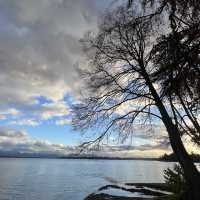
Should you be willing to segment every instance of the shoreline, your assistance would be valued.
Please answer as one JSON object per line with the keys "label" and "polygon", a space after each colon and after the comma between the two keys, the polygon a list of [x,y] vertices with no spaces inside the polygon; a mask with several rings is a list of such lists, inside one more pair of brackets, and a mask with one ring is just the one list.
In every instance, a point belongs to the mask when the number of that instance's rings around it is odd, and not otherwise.
{"label": "shoreline", "polygon": [[[100,188],[95,192],[88,195],[84,200],[131,200],[145,200],[163,198],[171,194],[172,194],[169,190],[169,189],[165,183],[123,183],[125,184],[117,185],[106,185]],[[109,189],[113,189],[125,192],[128,192],[129,196],[119,195],[113,194],[109,194]],[[134,195],[135,193],[135,197]]]}
{"label": "shoreline", "polygon": [[41,158],[50,159],[77,159],[94,160],[136,160],[153,161],[162,161],[158,159],[160,158],[136,158],[132,157],[134,158],[129,157],[125,158],[117,157],[96,157],[80,156],[81,157],[77,156],[65,156],[67,157],[61,156],[55,156],[51,155],[47,156],[28,155],[0,155],[0,158],[39,158],[43,159]]}

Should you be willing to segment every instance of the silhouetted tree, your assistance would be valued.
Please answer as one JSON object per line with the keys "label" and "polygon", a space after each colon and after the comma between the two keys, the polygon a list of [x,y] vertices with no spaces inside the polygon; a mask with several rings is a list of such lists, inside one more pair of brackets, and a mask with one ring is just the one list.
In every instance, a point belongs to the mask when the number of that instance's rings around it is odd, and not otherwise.
{"label": "silhouetted tree", "polygon": [[[154,55],[153,62],[156,69],[153,76],[162,86],[162,96],[166,96],[171,104],[175,122],[183,132],[188,134],[196,144],[200,145],[200,126],[198,118],[200,103],[200,59],[199,55],[200,51],[200,9],[198,1],[177,1],[160,1],[160,5],[167,18],[169,23],[169,34],[164,34],[159,38],[157,43],[154,47],[153,53]],[[183,109],[177,109],[181,105]]]}
{"label": "silhouetted tree", "polygon": [[[189,186],[190,191],[189,195],[190,199],[199,200],[200,196],[200,175],[192,160],[185,149],[181,139],[183,132],[187,127],[182,120],[184,114],[189,108],[181,110],[174,103],[177,99],[180,106],[184,106],[180,99],[185,103],[189,95],[189,90],[185,91],[184,83],[181,78],[181,84],[174,84],[174,81],[178,81],[176,73],[180,73],[181,68],[177,67],[174,62],[183,64],[179,60],[182,59],[182,47],[178,47],[174,38],[178,32],[174,30],[174,22],[171,11],[168,12],[170,3],[164,11],[166,4],[164,4],[151,9],[143,8],[144,4],[137,7],[137,11],[132,7],[127,8],[121,7],[107,14],[104,18],[102,23],[99,27],[99,31],[97,35],[91,33],[82,41],[84,45],[84,49],[88,56],[88,68],[79,71],[86,84],[85,97],[80,100],[82,101],[74,106],[74,116],[73,123],[75,128],[82,129],[86,129],[100,126],[102,130],[96,138],[83,144],[85,146],[93,144],[98,144],[107,136],[109,137],[111,133],[118,133],[123,139],[128,137],[132,132],[134,123],[151,123],[154,118],[158,118],[162,121],[166,128],[172,148],[176,156],[184,171],[185,178]],[[190,78],[186,78],[187,83],[191,82]],[[183,36],[178,42],[185,40]],[[196,115],[190,110],[190,115]],[[174,54],[171,52],[174,46]],[[174,42],[170,43],[171,38]],[[195,89],[192,93],[196,94]],[[188,63],[188,61],[183,62]],[[121,108],[126,107],[126,109]]]}
{"label": "silhouetted tree", "polygon": [[[153,0],[143,0],[142,3],[144,11],[148,7],[155,7],[151,15],[157,15],[158,17],[164,13],[166,18],[168,19],[167,23],[169,24],[168,29],[168,34],[163,34],[158,40],[154,48],[154,65],[157,69],[154,76],[162,85],[163,95],[167,96],[168,99],[173,108],[173,117],[177,125],[181,129],[183,133],[187,133],[192,139],[194,143],[200,145],[200,123],[198,118],[200,105],[200,32],[200,6],[199,1],[189,0],[161,0],[157,1]],[[129,9],[135,3],[139,3],[134,0],[129,0],[127,3]],[[177,109],[181,105],[183,109]]]}

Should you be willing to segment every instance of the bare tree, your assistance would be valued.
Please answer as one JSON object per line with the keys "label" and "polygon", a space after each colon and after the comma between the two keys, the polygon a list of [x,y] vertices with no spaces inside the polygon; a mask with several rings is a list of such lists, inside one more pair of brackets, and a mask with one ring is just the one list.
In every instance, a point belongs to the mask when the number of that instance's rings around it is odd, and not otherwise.
{"label": "bare tree", "polygon": [[[182,117],[182,112],[175,110],[173,95],[164,95],[162,85],[159,78],[155,75],[159,68],[154,65],[158,51],[154,49],[158,42],[160,35],[159,24],[163,22],[157,18],[157,14],[161,15],[162,8],[154,13],[144,12],[140,15],[136,15],[133,9],[126,9],[122,7],[114,11],[107,14],[99,28],[98,35],[90,34],[83,40],[85,51],[88,56],[88,68],[81,71],[82,77],[86,84],[85,96],[79,104],[74,105],[74,116],[73,123],[75,128],[82,129],[88,129],[97,126],[101,126],[102,131],[95,139],[84,144],[85,145],[98,144],[106,137],[113,133],[119,133],[123,138],[127,138],[132,132],[134,123],[150,123],[154,118],[158,118],[165,125],[172,148],[178,159],[184,171],[185,177],[190,188],[190,199],[198,200],[200,196],[200,176],[198,171],[184,147],[181,139],[182,131],[179,120],[177,118],[178,112]],[[126,107],[126,109],[121,108]]]}

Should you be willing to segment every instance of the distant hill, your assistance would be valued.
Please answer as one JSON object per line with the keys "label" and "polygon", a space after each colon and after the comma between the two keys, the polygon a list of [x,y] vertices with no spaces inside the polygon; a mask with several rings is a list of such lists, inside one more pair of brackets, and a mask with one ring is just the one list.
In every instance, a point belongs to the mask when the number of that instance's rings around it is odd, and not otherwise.
{"label": "distant hill", "polygon": [[128,157],[112,157],[98,156],[82,155],[77,155],[71,156],[72,155],[68,156],[64,156],[59,158],[66,159],[89,159],[93,160],[91,159],[98,160],[159,160],[156,158],[144,158]]}
{"label": "distant hill", "polygon": [[44,153],[25,153],[13,151],[0,151],[0,157],[13,158],[55,158],[60,157],[56,154],[48,153],[42,152]]}
{"label": "distant hill", "polygon": [[0,157],[9,158],[50,158],[67,159],[82,159],[107,160],[159,160],[155,158],[145,158],[125,157],[112,157],[100,156],[96,156],[93,154],[72,154],[64,155],[52,153],[47,152],[43,152],[37,153],[38,152],[25,153],[13,151],[1,151],[0,149]]}
{"label": "distant hill", "polygon": [[[88,159],[93,160],[91,159],[98,160],[145,160],[160,161],[173,162],[177,162],[177,158],[176,158],[175,154],[165,154],[159,158],[147,158],[129,157],[119,157],[111,156],[113,157],[103,156],[97,156],[93,154],[73,154],[63,155],[54,153],[44,152],[35,152],[25,153],[13,151],[6,151],[0,150],[0,157],[11,158],[48,158],[67,159]],[[200,155],[196,154],[191,154],[192,158],[194,161],[195,162],[200,162]]]}
{"label": "distant hill", "polygon": [[[159,158],[160,161],[175,162],[177,162],[177,158],[175,154],[173,153],[169,154],[165,154]],[[199,154],[195,154],[193,153],[189,156],[191,156],[194,162],[200,162],[200,155]]]}

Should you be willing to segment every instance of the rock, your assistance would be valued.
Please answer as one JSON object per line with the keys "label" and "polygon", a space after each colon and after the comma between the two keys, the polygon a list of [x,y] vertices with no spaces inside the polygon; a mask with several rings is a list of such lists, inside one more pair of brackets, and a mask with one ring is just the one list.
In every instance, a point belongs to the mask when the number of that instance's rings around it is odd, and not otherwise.
{"label": "rock", "polygon": [[[84,199],[86,200],[147,200],[154,199],[151,197],[165,197],[169,191],[167,187],[164,183],[127,183],[123,185],[107,185],[100,188],[99,188],[97,193],[93,193]],[[102,191],[106,190],[105,191],[110,189],[118,189],[124,191],[130,192],[134,194],[135,193],[140,193],[141,195],[141,197],[132,197],[120,196],[116,196],[109,194],[105,194],[107,193]],[[149,197],[149,198],[146,197],[150,196]]]}
{"label": "rock", "polygon": [[128,197],[114,196],[107,194],[102,193],[98,194],[93,194],[95,193],[91,194],[83,200],[151,200],[148,198],[132,197]]}

